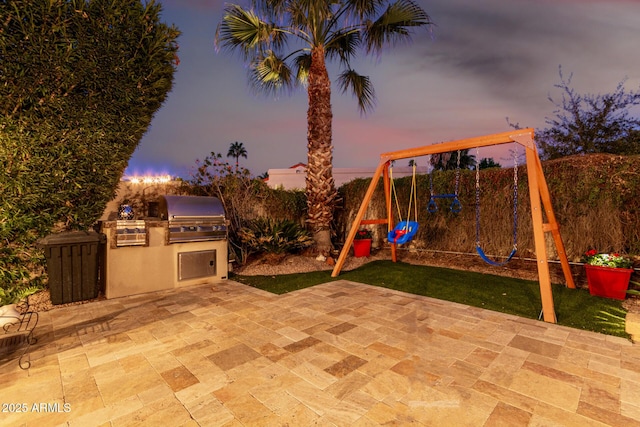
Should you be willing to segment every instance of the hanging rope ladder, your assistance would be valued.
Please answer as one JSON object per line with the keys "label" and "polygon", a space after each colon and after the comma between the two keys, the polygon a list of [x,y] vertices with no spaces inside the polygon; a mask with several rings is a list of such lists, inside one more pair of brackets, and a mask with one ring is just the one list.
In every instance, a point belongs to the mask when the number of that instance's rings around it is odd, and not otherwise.
{"label": "hanging rope ladder", "polygon": [[[513,186],[513,246],[511,251],[507,258],[504,261],[500,262],[493,260],[486,255],[481,247],[480,236],[480,178],[479,167],[476,167],[476,183],[475,187],[476,191],[476,250],[480,257],[487,263],[494,266],[503,266],[510,262],[517,251],[517,234],[518,216],[517,212],[518,206],[518,166],[517,153],[514,151]],[[479,150],[476,146],[476,158],[479,159]]]}
{"label": "hanging rope ladder", "polygon": [[[390,178],[392,195],[393,195],[398,213],[399,222],[393,230],[389,231],[387,238],[388,238],[389,243],[398,244],[403,244],[409,242],[415,235],[418,229],[419,225],[417,221],[418,217],[417,202],[416,173],[416,166],[414,162],[412,172],[412,181],[407,216],[407,221],[403,220],[393,179],[392,169],[390,169]],[[410,217],[412,204],[414,208],[414,215],[415,221],[410,221]]]}

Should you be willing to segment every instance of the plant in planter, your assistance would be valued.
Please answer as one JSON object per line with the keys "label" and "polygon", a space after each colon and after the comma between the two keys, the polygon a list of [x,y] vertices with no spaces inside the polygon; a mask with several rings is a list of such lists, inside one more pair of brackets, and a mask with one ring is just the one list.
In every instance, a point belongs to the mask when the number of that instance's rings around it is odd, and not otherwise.
{"label": "plant in planter", "polygon": [[370,230],[366,229],[362,229],[358,230],[354,238],[356,240],[365,240],[367,239],[372,240],[372,234]]}
{"label": "plant in planter", "polygon": [[353,246],[354,250],[354,257],[366,257],[370,255],[372,239],[372,234],[370,230],[366,229],[359,229],[354,238]]}
{"label": "plant in planter", "polygon": [[13,286],[9,288],[0,288],[0,307],[9,305],[13,305],[17,304],[24,299],[29,296],[41,290],[42,289],[36,286],[24,287],[17,286]]}
{"label": "plant in planter", "polygon": [[41,289],[35,286],[31,287],[23,287],[13,286],[9,288],[0,288],[0,327],[1,327],[8,323],[12,323],[16,322],[21,314],[17,309],[17,305],[25,298],[39,291]]}
{"label": "plant in planter", "polygon": [[583,257],[590,292],[592,295],[622,300],[625,299],[631,275],[633,272],[631,259],[617,253],[599,253],[594,249],[586,252]]}

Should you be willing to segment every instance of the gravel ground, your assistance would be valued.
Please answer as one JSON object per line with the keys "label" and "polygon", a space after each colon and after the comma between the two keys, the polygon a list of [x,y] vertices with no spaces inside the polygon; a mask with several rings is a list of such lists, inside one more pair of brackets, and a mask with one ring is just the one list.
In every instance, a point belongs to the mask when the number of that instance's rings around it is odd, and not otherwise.
{"label": "gravel ground", "polygon": [[[288,256],[276,263],[263,258],[250,261],[245,265],[234,269],[234,273],[242,275],[275,275],[301,273],[316,271],[333,270],[337,257],[327,259],[323,257],[317,258],[309,256],[293,255]],[[354,269],[374,260],[383,259],[388,259],[383,253],[379,252],[367,257],[356,258],[349,255],[342,269],[344,271]]]}
{"label": "gravel ground", "polygon": [[[94,301],[105,299],[103,296],[100,296],[96,299],[78,302],[57,305],[53,305],[51,301],[50,296],[49,290],[44,290],[28,297],[28,306],[29,310],[38,312],[47,311],[57,308],[64,307],[72,305],[77,305],[90,303]],[[22,306],[17,307],[23,311],[25,311],[27,307],[26,303]]]}

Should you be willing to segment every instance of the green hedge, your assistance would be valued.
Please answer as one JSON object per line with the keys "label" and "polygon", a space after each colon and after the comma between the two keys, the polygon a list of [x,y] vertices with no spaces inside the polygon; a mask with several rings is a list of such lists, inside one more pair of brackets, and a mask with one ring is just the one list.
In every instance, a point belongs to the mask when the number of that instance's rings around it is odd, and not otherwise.
{"label": "green hedge", "polygon": [[68,229],[87,229],[93,225],[115,194],[115,190],[131,156],[171,88],[176,60],[178,29],[160,22],[160,4],[132,0],[44,1],[13,0],[0,3],[0,59],[0,83],[0,243],[0,287],[7,288],[29,282],[38,284],[42,276],[42,254],[34,248],[36,240],[51,232]]}
{"label": "green hedge", "polygon": [[[595,155],[574,156],[542,163],[544,172],[569,259],[577,262],[586,250],[593,248],[603,252],[614,251],[640,256],[640,156]],[[461,171],[459,197],[464,209],[457,215],[448,210],[449,200],[437,199],[439,210],[435,214],[428,213],[426,208],[430,194],[429,175],[417,175],[418,207],[420,228],[413,245],[418,247],[446,251],[475,252],[476,213],[475,204],[475,171]],[[512,246],[513,216],[513,168],[480,170],[481,197],[480,201],[481,211],[480,222],[481,242],[486,254],[508,255]],[[517,232],[519,253],[524,256],[534,256],[534,247],[526,166],[520,166],[518,176],[518,227]],[[340,190],[344,205],[337,215],[338,240],[343,241],[371,180],[358,179],[344,185]],[[454,192],[455,171],[433,173],[434,191],[440,194]],[[406,218],[411,182],[411,177],[394,180],[403,218]],[[365,218],[385,218],[383,190],[380,183]],[[386,226],[371,226],[381,238],[386,235]],[[394,224],[399,219],[394,204]]]}

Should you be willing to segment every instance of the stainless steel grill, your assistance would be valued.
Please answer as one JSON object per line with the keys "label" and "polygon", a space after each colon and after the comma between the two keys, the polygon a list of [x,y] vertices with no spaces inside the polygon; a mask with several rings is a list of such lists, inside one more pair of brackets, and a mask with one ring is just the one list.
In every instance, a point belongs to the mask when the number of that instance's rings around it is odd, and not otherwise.
{"label": "stainless steel grill", "polygon": [[158,208],[160,219],[168,221],[168,243],[178,243],[204,241],[223,240],[227,238],[227,226],[224,209],[219,199],[214,197],[186,196],[166,195],[160,197]]}

